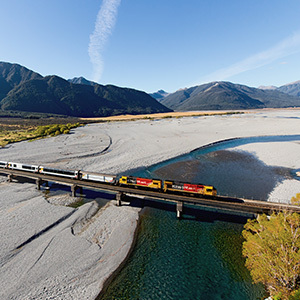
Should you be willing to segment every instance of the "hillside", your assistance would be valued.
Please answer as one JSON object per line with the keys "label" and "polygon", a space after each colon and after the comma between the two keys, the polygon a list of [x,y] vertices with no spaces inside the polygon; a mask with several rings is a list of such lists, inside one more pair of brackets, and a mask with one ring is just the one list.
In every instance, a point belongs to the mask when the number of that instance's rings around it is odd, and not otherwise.
{"label": "hillside", "polygon": [[2,110],[11,110],[33,112],[49,113],[80,117],[87,117],[106,116],[120,114],[131,114],[148,113],[165,112],[170,111],[147,94],[143,92],[131,89],[119,88],[111,85],[105,86],[98,85],[92,86],[80,84],[73,84],[57,76],[49,76],[39,79],[29,80],[13,88],[0,103]]}
{"label": "hillside", "polygon": [[279,87],[273,86],[261,86],[258,88],[266,90],[269,89],[270,89],[279,91],[293,96],[300,97],[300,81],[296,81],[296,82],[289,83]]}
{"label": "hillside", "polygon": [[295,96],[300,97],[300,81],[295,81],[297,82],[290,83],[282,86],[277,89],[278,90],[282,92],[287,93],[287,94]]}
{"label": "hillside", "polygon": [[149,94],[151,96],[155,99],[160,102],[162,99],[169,95],[170,94],[163,90],[158,90],[157,92]]}
{"label": "hillside", "polygon": [[226,82],[214,82],[179,90],[175,93],[169,94],[162,90],[150,95],[144,92],[128,88],[122,88],[112,85],[105,86],[89,81],[82,77],[66,80],[57,76],[43,76],[20,65],[3,62],[0,62],[0,105],[1,113],[16,112],[54,114],[77,117],[99,117],[123,114],[143,114],[168,112],[173,110],[182,111],[205,110],[233,110],[263,108],[267,107],[274,108],[300,106],[300,81],[278,87],[253,88],[243,85]]}
{"label": "hillside", "polygon": [[8,93],[8,92],[16,86],[28,80],[37,79],[39,79],[43,77],[39,74],[28,69],[27,68],[17,64],[13,64],[5,62],[0,62],[0,100],[4,98]]}
{"label": "hillside", "polygon": [[75,84],[80,84],[91,85],[93,86],[97,84],[98,83],[93,82],[88,80],[83,77],[75,77],[71,79],[68,79],[68,82]]}
{"label": "hillside", "polygon": [[[57,76],[48,76],[44,77],[21,66],[15,64],[1,63],[0,84],[0,109],[6,111],[20,111],[57,114],[78,117],[96,117],[120,114],[135,114],[150,113],[167,112],[171,111],[144,92],[127,88],[121,88],[111,85],[104,86],[97,84],[75,84]],[[82,78],[78,80],[82,83]]]}
{"label": "hillside", "polygon": [[276,90],[264,90],[227,82],[211,82],[211,83],[180,90],[174,93],[170,94],[161,101],[162,104],[172,109],[185,111],[192,110],[208,110],[249,109],[269,107],[281,107],[300,106],[300,98],[286,94]]}

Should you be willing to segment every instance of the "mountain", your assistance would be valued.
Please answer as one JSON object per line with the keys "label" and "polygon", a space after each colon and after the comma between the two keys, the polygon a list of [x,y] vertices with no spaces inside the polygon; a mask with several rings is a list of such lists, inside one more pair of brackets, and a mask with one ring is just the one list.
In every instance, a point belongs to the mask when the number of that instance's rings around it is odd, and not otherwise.
{"label": "mountain", "polygon": [[210,110],[249,109],[269,107],[283,107],[300,106],[300,98],[286,94],[276,90],[264,90],[250,87],[243,85],[235,84],[228,82],[219,82],[213,82],[193,87],[180,90],[165,97],[160,103],[172,109],[185,111],[194,110]]}
{"label": "mountain", "polygon": [[16,86],[28,80],[37,79],[41,79],[42,77],[41,75],[28,69],[27,68],[17,64],[13,64],[5,62],[0,62],[0,100],[6,96],[10,90],[14,88]]}
{"label": "mountain", "polygon": [[286,93],[290,95],[300,97],[300,81],[295,81],[297,82],[290,83],[282,86],[277,89],[278,90],[284,93]]}
{"label": "mountain", "polygon": [[93,117],[114,115],[121,114],[137,114],[148,113],[169,112],[170,110],[158,102],[145,92],[127,88],[121,88],[116,86],[110,85],[103,86],[95,83],[91,84],[83,84],[86,80],[80,79],[81,84],[75,84],[57,76],[48,76],[44,77],[17,64],[0,63],[0,109],[7,111],[22,111],[29,112],[48,113],[79,117]]}
{"label": "mountain", "polygon": [[259,89],[228,82],[214,82],[179,90],[175,93],[169,94],[162,90],[150,95],[144,92],[128,88],[122,88],[112,85],[104,86],[79,77],[67,80],[57,76],[43,76],[20,65],[3,62],[0,62],[0,110],[13,111],[47,113],[79,117],[92,117],[122,114],[134,114],[167,112],[173,110],[187,111],[192,110],[232,110],[271,107],[283,107],[300,106],[300,81],[285,85],[279,88],[269,87]]}
{"label": "mountain", "polygon": [[270,86],[259,86],[258,89],[269,90],[275,90],[279,88],[277,87],[272,85]]}
{"label": "mountain", "polygon": [[163,90],[160,90],[154,93],[148,94],[151,96],[155,99],[160,102],[163,98],[169,95],[169,93],[168,93]]}
{"label": "mountain", "polygon": [[13,88],[0,103],[2,110],[11,110],[33,112],[49,113],[80,117],[85,117],[106,116],[120,114],[137,114],[144,113],[165,112],[170,111],[146,93],[136,90],[116,87],[111,85],[105,86],[98,85],[92,86],[81,84],[73,84],[64,79],[57,76],[48,76],[41,79],[36,79],[27,81]]}
{"label": "mountain", "polygon": [[94,86],[98,83],[93,82],[88,80],[83,77],[75,77],[72,79],[68,79],[68,82],[75,84],[82,84]]}
{"label": "mountain", "polygon": [[296,81],[296,82],[289,83],[279,87],[273,86],[261,86],[258,88],[263,89],[270,89],[279,91],[293,96],[300,97],[300,81]]}

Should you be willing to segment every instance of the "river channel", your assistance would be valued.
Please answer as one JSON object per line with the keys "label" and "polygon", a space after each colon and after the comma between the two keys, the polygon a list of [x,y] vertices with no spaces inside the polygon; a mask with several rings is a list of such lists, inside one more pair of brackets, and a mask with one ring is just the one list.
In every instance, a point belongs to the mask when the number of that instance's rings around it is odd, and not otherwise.
{"label": "river channel", "polygon": [[[262,285],[253,285],[249,272],[245,267],[242,255],[242,241],[241,232],[248,216],[225,214],[219,211],[186,208],[182,220],[176,219],[175,206],[160,204],[146,204],[140,219],[137,241],[133,251],[125,265],[109,286],[102,299],[160,299],[247,300],[262,299],[264,292]],[[152,178],[171,179],[190,182],[197,182],[214,185],[217,189],[219,194],[265,200],[277,183],[285,179],[292,178],[292,170],[279,167],[269,167],[255,157],[245,152],[233,151],[230,148],[248,143],[256,143],[300,140],[300,136],[277,136],[275,137],[260,137],[230,140],[203,147],[192,152],[147,168],[132,171],[132,174]]]}

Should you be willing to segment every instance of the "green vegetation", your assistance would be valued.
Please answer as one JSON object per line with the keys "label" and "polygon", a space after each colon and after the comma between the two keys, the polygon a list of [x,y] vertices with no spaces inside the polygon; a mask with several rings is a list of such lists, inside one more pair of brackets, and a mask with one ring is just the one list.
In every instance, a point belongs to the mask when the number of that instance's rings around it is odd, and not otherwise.
{"label": "green vegetation", "polygon": [[27,119],[34,120],[54,118],[58,119],[61,118],[61,119],[65,118],[69,118],[69,117],[62,115],[46,113],[26,112],[20,111],[0,110],[0,118],[12,118]]}
{"label": "green vegetation", "polygon": [[79,200],[68,205],[68,207],[77,208],[85,204],[85,202],[84,198],[80,198]]}
{"label": "green vegetation", "polygon": [[[16,127],[15,130],[9,130],[5,129],[0,130],[0,146],[4,147],[6,145],[10,143],[18,142],[26,140],[32,140],[42,138],[48,136],[56,136],[60,134],[68,134],[72,128],[75,128],[81,125],[77,121],[77,123],[57,124],[46,125],[40,126],[36,126],[32,125],[21,129]],[[16,126],[15,124],[10,126]]]}
{"label": "green vegetation", "polygon": [[300,299],[300,215],[296,213],[286,212],[273,213],[270,217],[260,214],[256,220],[248,220],[244,230],[243,235],[246,241],[243,244],[243,254],[246,258],[246,267],[249,269],[254,282],[256,283],[260,282],[264,284],[267,290],[274,299],[287,300],[293,300]]}
{"label": "green vegetation", "polygon": [[76,128],[76,127],[80,126],[80,123],[77,123],[73,124],[58,124],[42,126],[39,126],[33,133],[37,138],[51,135],[49,136],[56,136],[60,134],[68,134],[72,128]]}
{"label": "green vegetation", "polygon": [[300,205],[300,193],[297,193],[295,197],[292,197],[291,202],[293,205]]}

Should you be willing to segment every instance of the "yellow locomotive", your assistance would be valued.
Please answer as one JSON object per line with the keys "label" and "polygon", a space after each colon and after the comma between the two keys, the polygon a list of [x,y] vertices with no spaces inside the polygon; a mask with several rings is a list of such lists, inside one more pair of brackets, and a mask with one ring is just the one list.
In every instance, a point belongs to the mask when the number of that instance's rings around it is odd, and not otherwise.
{"label": "yellow locomotive", "polygon": [[209,185],[196,184],[181,182],[179,182],[168,180],[163,181],[159,179],[151,179],[138,177],[128,176],[121,176],[118,181],[118,185],[129,186],[134,186],[138,188],[146,188],[159,190],[167,193],[169,192],[173,192],[190,194],[194,194],[210,196],[217,196],[217,190],[213,186]]}
{"label": "yellow locomotive", "polygon": [[7,169],[5,168],[29,172],[49,175],[61,177],[67,177],[73,179],[85,181],[89,181],[125,186],[132,186],[138,188],[145,188],[167,193],[179,193],[187,195],[201,195],[213,197],[217,195],[217,190],[213,186],[209,185],[196,184],[169,180],[152,179],[139,177],[119,175],[110,175],[97,173],[87,172],[79,170],[64,170],[37,165],[32,165],[12,162],[0,161],[0,168]]}

